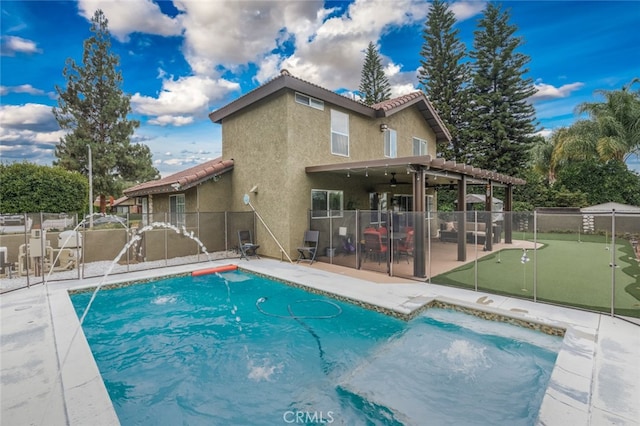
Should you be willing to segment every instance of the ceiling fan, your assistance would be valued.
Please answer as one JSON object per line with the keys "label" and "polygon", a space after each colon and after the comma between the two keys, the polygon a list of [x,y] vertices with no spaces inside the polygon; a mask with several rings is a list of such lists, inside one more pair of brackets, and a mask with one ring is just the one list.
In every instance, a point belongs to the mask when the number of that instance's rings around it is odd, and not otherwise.
{"label": "ceiling fan", "polygon": [[394,172],[390,172],[391,176],[392,176],[389,182],[389,184],[391,187],[395,187],[398,185],[403,185],[410,184],[407,182],[398,182],[395,176],[397,174]]}

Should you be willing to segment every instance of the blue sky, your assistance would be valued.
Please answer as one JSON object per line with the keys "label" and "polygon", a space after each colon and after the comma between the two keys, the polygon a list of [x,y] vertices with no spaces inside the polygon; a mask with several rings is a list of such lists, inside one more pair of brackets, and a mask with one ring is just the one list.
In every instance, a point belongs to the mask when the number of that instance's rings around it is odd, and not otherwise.
{"label": "blue sky", "polygon": [[[303,1],[170,1],[154,2],[146,0],[1,1],[0,106],[0,161],[26,161],[48,165],[55,161],[54,150],[61,134],[50,108],[57,105],[54,86],[66,86],[62,73],[67,57],[81,63],[84,40],[90,36],[89,21],[96,9],[102,9],[109,21],[113,53],[119,55],[124,82],[123,90],[131,95],[132,117],[142,121],[132,140],[149,145],[155,165],[164,176],[221,155],[221,127],[208,119],[208,114],[277,75],[283,67],[296,76],[338,92],[355,92],[358,87],[364,52],[369,40],[377,44],[395,96],[416,90],[423,26],[430,3],[423,0],[371,0],[347,2]],[[547,135],[554,129],[572,124],[577,118],[573,111],[579,103],[600,100],[594,90],[616,90],[640,75],[640,2],[633,1],[504,1],[503,8],[510,10],[511,20],[526,43],[519,51],[531,57],[528,74],[539,90],[531,100],[536,109],[540,133]],[[474,33],[486,1],[450,2],[456,15],[464,44],[472,50]],[[640,172],[640,160],[634,158],[628,164]]]}

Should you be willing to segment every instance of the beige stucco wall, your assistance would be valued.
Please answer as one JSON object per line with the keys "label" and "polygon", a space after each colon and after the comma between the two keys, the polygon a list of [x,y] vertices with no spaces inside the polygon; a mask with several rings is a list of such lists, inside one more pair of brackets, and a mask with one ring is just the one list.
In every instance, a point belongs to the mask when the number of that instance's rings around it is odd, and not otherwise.
{"label": "beige stucco wall", "polygon": [[[289,161],[288,130],[283,118],[287,116],[287,98],[283,92],[280,96],[259,102],[247,108],[240,113],[229,117],[224,120],[222,128],[223,148],[223,159],[234,159],[234,168],[230,194],[230,211],[251,211],[243,202],[243,195],[248,193],[253,186],[258,185],[258,193],[251,193],[251,202],[281,243],[286,247],[291,241],[290,225],[292,220],[290,204],[296,199],[293,190],[297,184],[297,176],[294,170],[288,170]],[[253,238],[261,243],[261,253],[270,256],[280,258],[279,249],[264,227],[258,223],[257,233]]]}
{"label": "beige stucco wall", "polygon": [[[374,119],[325,103],[323,111],[296,102],[293,91],[284,90],[222,120],[223,158],[234,159],[233,180],[231,186],[230,207],[231,211],[250,210],[242,201],[243,196],[254,186],[258,186],[257,194],[251,193],[251,202],[266,224],[291,257],[297,257],[296,247],[300,245],[304,231],[309,228],[308,213],[311,206],[311,189],[343,190],[345,207],[369,209],[368,193],[377,190],[363,176],[354,176],[347,182],[344,176],[333,174],[306,175],[305,170],[307,166],[368,160],[384,158],[384,141],[379,125],[385,123],[398,132],[398,156],[413,156],[412,137],[419,137],[428,141],[429,154],[435,155],[435,135],[416,108],[407,108],[387,118]],[[346,157],[331,154],[331,108],[349,114],[350,156]],[[262,223],[258,222],[256,238],[261,245],[261,253],[270,257],[281,258],[280,250]],[[399,188],[393,193],[410,193],[410,184],[407,189]]]}
{"label": "beige stucco wall", "polygon": [[231,189],[232,176],[233,172],[228,172],[220,176],[217,180],[211,179],[184,191],[167,194],[153,194],[152,214],[161,215],[169,212],[170,196],[181,194],[185,194],[185,210],[188,212],[221,212],[230,210],[230,201],[229,196]]}

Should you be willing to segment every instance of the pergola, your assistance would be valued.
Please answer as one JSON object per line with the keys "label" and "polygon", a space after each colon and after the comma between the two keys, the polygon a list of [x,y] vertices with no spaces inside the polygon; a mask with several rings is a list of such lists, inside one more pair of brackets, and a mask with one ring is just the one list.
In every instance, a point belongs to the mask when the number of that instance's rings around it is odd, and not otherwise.
{"label": "pergola", "polygon": [[[513,185],[523,185],[527,181],[492,171],[477,168],[470,165],[458,163],[441,158],[433,158],[429,155],[397,158],[391,158],[310,166],[305,168],[306,173],[334,173],[349,176],[353,174],[365,174],[373,180],[377,179],[381,181],[388,178],[389,173],[412,175],[413,212],[426,212],[426,192],[428,180],[445,179],[457,186],[457,200],[458,212],[466,212],[466,205],[467,185],[483,185],[486,190],[485,211],[491,213],[494,187],[505,187],[504,212],[512,211],[513,203]],[[424,252],[425,231],[423,221],[419,221],[415,227],[415,249],[419,254]],[[466,237],[464,232],[458,232],[458,261],[466,261]],[[425,277],[425,261],[423,256],[417,256],[414,260],[414,276]],[[504,222],[505,243],[512,243],[512,222],[508,220]],[[488,222],[486,230],[486,250],[492,250],[492,225]],[[466,228],[466,214],[459,214],[458,227],[462,230]],[[492,215],[488,213],[486,221],[490,222]]]}

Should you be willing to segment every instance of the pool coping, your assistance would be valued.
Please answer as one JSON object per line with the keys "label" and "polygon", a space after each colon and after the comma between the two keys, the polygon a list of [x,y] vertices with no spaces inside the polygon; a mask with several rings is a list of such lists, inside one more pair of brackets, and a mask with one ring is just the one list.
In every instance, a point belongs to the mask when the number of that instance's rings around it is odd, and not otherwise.
{"label": "pool coping", "polygon": [[[564,339],[538,416],[538,424],[550,425],[573,424],[620,424],[639,425],[640,409],[637,404],[640,394],[640,330],[637,326],[609,316],[496,295],[424,283],[404,283],[380,284],[299,265],[294,265],[270,259],[235,262],[245,271],[264,275],[353,302],[408,318],[431,304],[438,303],[509,318],[522,322],[565,331]],[[40,424],[46,416],[48,424],[119,424],[118,419],[81,328],[68,291],[99,286],[103,278],[74,280],[40,286],[40,296],[35,287],[2,295],[2,395],[2,417],[16,422]],[[20,331],[20,324],[7,325],[7,321],[28,315],[37,308],[39,313],[49,310],[48,326],[44,340],[19,346],[3,344],[7,338],[14,338]],[[202,269],[202,265],[185,265],[148,271],[141,271],[106,279],[104,285],[152,279],[168,275],[187,274],[194,270]],[[31,384],[39,387],[35,397],[30,397],[19,384],[5,379],[13,374],[32,376]],[[43,366],[39,374],[32,368],[36,360]],[[26,303],[31,303],[30,309],[17,310]],[[212,264],[219,265],[230,263],[219,261]],[[40,319],[46,327],[48,318]]]}

